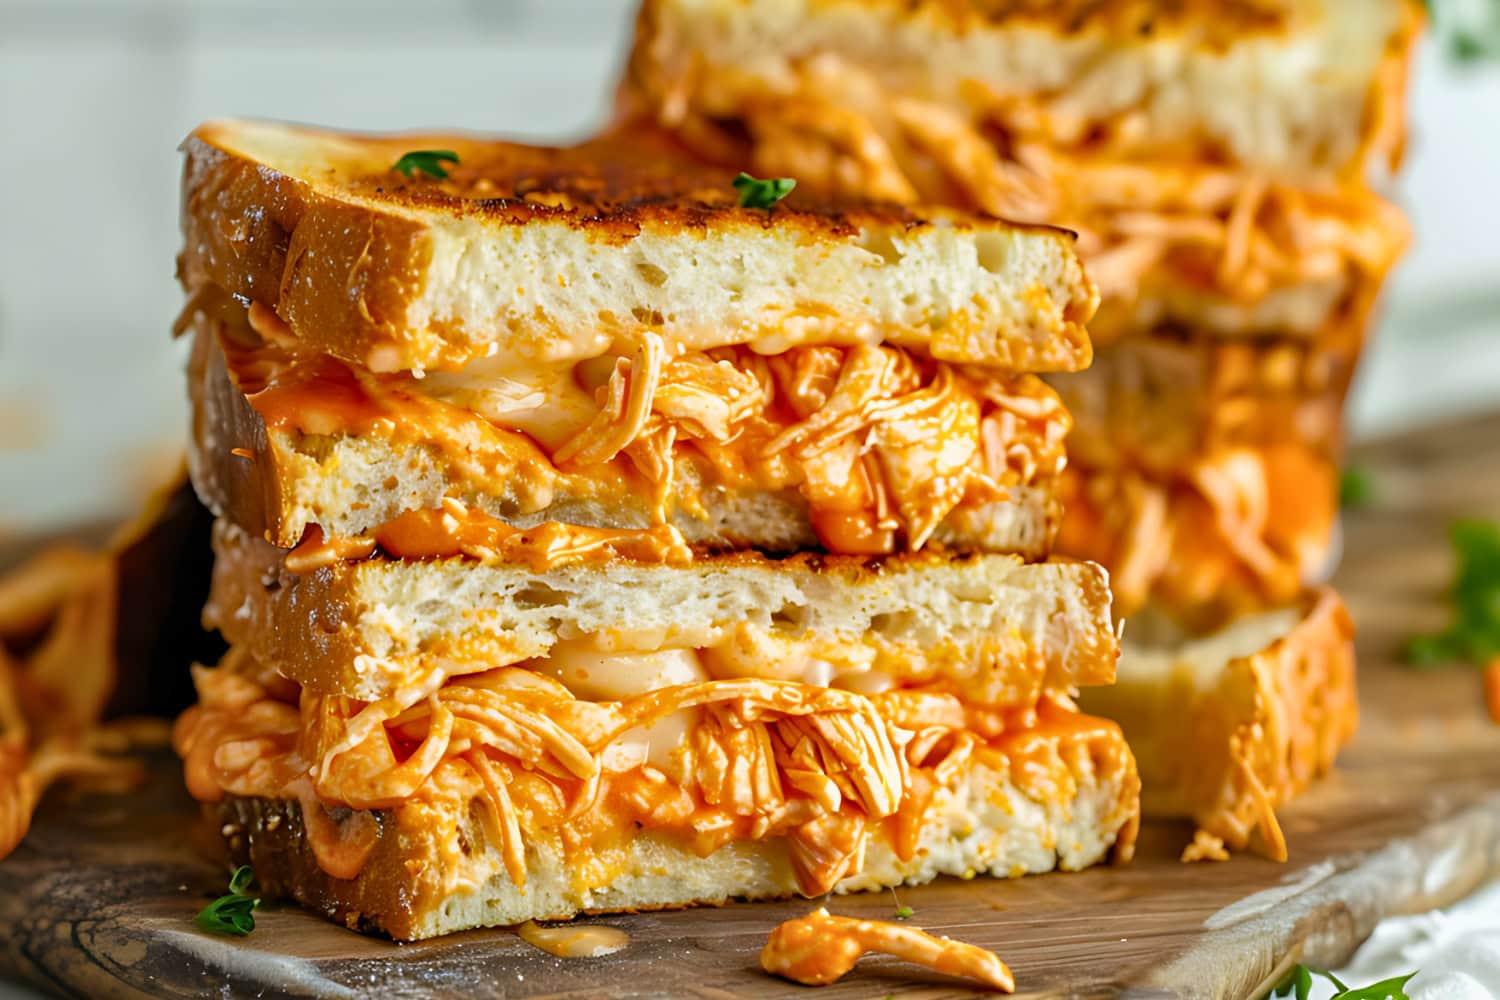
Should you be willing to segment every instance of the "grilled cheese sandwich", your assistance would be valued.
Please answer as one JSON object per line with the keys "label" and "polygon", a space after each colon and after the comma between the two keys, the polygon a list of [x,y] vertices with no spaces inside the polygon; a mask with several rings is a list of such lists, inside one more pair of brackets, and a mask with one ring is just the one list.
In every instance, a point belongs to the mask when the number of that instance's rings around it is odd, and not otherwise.
{"label": "grilled cheese sandwich", "polygon": [[[1036,371],[1076,371],[1092,353],[1083,325],[1098,302],[1064,232],[943,211],[822,200],[804,191],[759,207],[742,206],[730,173],[692,166],[647,135],[548,150],[458,135],[360,136],[285,126],[222,122],[201,127],[186,144],[182,333],[192,333],[193,484],[216,514],[214,579],[204,619],[231,643],[221,666],[195,671],[200,703],[180,718],[175,735],[191,793],[218,819],[231,857],[254,863],[259,883],[347,924],[403,939],[582,912],[876,888],[951,874],[1012,876],[1129,856],[1138,818],[1136,765],[1115,724],[1079,714],[1071,692],[1111,681],[1118,652],[1106,573],[1095,564],[1049,559],[1069,415]],[[424,148],[446,166],[400,175],[392,166]]]}

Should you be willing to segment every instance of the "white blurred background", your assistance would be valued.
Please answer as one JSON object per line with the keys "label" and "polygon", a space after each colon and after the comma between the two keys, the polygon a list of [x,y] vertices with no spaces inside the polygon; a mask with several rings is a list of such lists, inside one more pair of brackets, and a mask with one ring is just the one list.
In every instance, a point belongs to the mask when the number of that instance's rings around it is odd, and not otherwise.
{"label": "white blurred background", "polygon": [[[112,516],[128,508],[175,451],[185,421],[180,350],[167,335],[181,297],[172,275],[177,245],[177,143],[202,118],[251,115],[372,129],[447,125],[542,139],[577,137],[603,122],[630,29],[634,0],[328,0],[324,2],[219,0],[0,0],[0,538]],[[1413,90],[1413,148],[1400,196],[1414,216],[1419,243],[1397,277],[1354,404],[1355,433],[1366,434],[1500,403],[1500,69],[1454,66],[1429,40]]]}

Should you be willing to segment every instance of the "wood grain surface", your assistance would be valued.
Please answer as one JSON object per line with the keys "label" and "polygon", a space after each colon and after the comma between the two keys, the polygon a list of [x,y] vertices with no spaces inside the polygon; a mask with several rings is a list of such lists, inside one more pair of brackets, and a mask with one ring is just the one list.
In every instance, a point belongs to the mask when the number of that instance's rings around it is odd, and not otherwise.
{"label": "wood grain surface", "polygon": [[[1010,881],[947,881],[899,893],[919,926],[997,950],[1013,966],[1022,996],[1250,997],[1258,995],[1295,959],[1327,966],[1342,961],[1382,917],[1447,904],[1500,873],[1500,730],[1484,714],[1479,671],[1460,667],[1421,674],[1396,665],[1396,653],[1405,636],[1444,622],[1443,590],[1454,569],[1444,530],[1454,516],[1500,517],[1500,415],[1389,440],[1359,451],[1378,488],[1373,505],[1346,518],[1340,585],[1360,627],[1362,730],[1336,773],[1283,813],[1292,859],[1282,866],[1251,857],[1188,866],[1174,860],[1189,831],[1178,825],[1148,823],[1133,865]],[[224,871],[211,861],[174,761],[163,756],[150,786],[130,798],[48,799],[24,845],[0,866],[0,974],[79,996],[683,997],[972,997],[962,984],[894,962],[869,959],[843,981],[818,993],[761,975],[756,957],[772,926],[813,906],[806,900],[600,919],[630,934],[632,946],[608,958],[564,961],[536,951],[507,930],[481,931],[408,946],[360,937],[281,904],[267,905],[248,939],[223,938],[197,931],[192,916],[225,885]],[[833,898],[836,913],[888,918],[896,906],[889,894]]]}

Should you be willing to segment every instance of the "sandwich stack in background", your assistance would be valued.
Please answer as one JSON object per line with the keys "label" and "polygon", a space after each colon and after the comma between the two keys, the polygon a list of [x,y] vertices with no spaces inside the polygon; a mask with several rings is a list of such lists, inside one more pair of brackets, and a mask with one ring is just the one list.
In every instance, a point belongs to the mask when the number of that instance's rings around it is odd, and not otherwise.
{"label": "sandwich stack in background", "polygon": [[1068,413],[1035,373],[1084,367],[1096,295],[1062,231],[872,204],[843,207],[672,159],[641,138],[548,150],[456,135],[360,136],[262,123],[205,124],[185,144],[182,331],[192,333],[192,480],[216,516],[214,581],[205,617],[232,645],[222,664],[194,670],[200,700],[175,727],[189,786],[266,893],[288,895],[339,922],[403,939],[572,914],[882,887],[950,875],[1075,869],[1132,850],[1140,781],[1117,725],[1078,713],[1069,692],[1112,681],[1118,652],[1105,571],[1085,561],[1049,561]]}
{"label": "sandwich stack in background", "polygon": [[[1224,843],[1286,856],[1273,809],[1328,767],[1355,724],[1350,622],[1334,594],[1314,589],[1331,567],[1337,511],[1342,405],[1380,286],[1409,238],[1402,214],[1377,193],[1403,153],[1405,79],[1423,14],[1412,0],[1159,4],[1139,2],[986,4],[971,0],[646,0],[620,103],[624,122],[660,127],[703,160],[792,177],[821,189],[915,203],[945,204],[1078,230],[1080,254],[1104,298],[1092,328],[1099,356],[1090,371],[1051,378],[1078,422],[1070,441],[1059,549],[1108,566],[1118,614],[1134,616],[1118,686],[1089,704],[1122,720],[1141,760],[1147,810],[1191,815],[1202,829],[1189,856],[1222,856]],[[1170,734],[1150,720],[1191,718]]]}

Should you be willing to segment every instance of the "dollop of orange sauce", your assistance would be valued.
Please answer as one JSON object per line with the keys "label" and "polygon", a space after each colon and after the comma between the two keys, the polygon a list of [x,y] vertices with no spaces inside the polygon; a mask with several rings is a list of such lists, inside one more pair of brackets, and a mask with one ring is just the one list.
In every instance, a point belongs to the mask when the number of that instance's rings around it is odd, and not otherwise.
{"label": "dollop of orange sauce", "polygon": [[917,928],[883,921],[834,916],[821,907],[804,917],[788,920],[773,930],[760,956],[764,971],[806,985],[829,985],[851,971],[860,957],[869,952],[881,952],[946,975],[967,979],[1005,993],[1015,992],[1015,980],[1009,968],[995,953],[973,945],[934,936]]}
{"label": "dollop of orange sauce", "polygon": [[285,568],[292,573],[307,574],[342,561],[362,560],[374,554],[375,541],[370,539],[326,538],[319,526],[313,525],[308,528],[302,541],[284,557]]}
{"label": "dollop of orange sauce", "polygon": [[550,521],[529,529],[520,529],[476,509],[449,501],[441,509],[410,511],[374,530],[374,540],[388,554],[402,559],[439,558],[463,554],[492,561],[524,564],[541,573],[558,565],[624,559],[640,562],[683,565],[692,561],[693,553],[678,531],[666,524],[640,530],[587,527]]}
{"label": "dollop of orange sauce", "polygon": [[593,925],[567,925],[552,927],[543,927],[531,920],[516,927],[516,934],[530,945],[557,957],[566,958],[598,958],[621,951],[629,945],[630,939],[626,932],[612,927]]}

